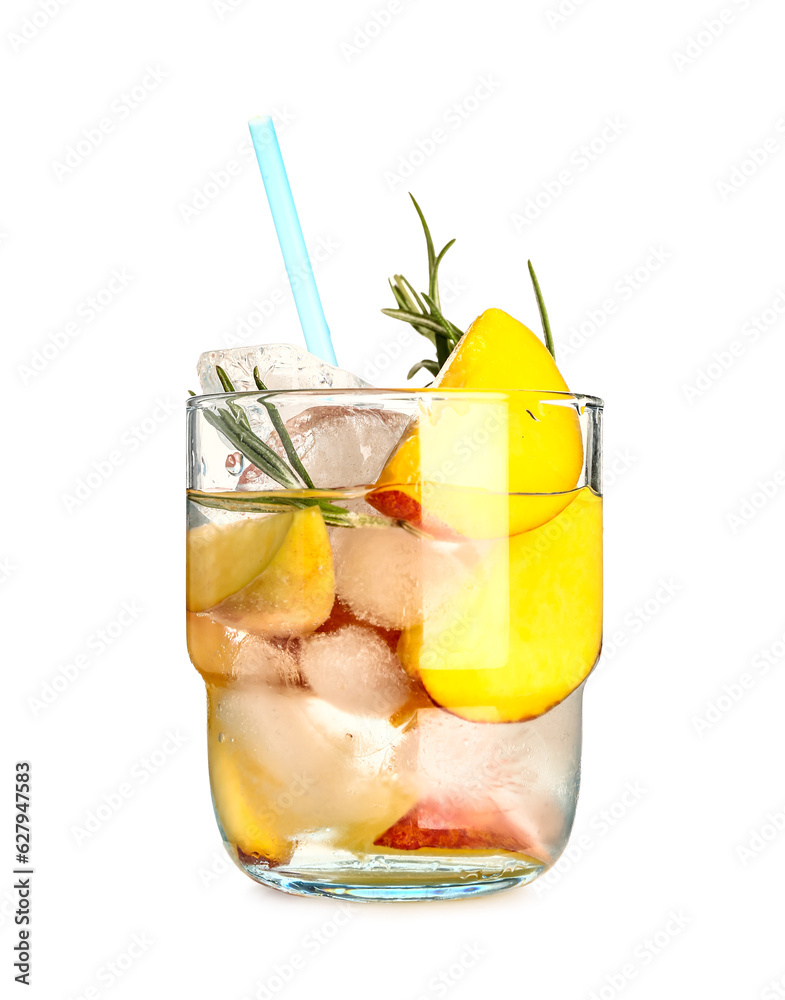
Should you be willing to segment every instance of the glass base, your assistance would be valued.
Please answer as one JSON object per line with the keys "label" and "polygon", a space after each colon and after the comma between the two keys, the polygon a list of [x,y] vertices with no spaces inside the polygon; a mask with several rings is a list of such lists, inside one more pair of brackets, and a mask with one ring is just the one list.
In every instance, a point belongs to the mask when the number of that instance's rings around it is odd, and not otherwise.
{"label": "glass base", "polygon": [[338,864],[303,867],[290,865],[272,869],[266,866],[233,857],[240,868],[255,881],[290,894],[305,896],[322,896],[357,901],[401,901],[455,899],[497,892],[530,882],[545,871],[547,866],[533,858],[522,856],[465,853],[461,855],[429,853],[420,857],[396,853],[370,855],[365,859],[356,859]]}

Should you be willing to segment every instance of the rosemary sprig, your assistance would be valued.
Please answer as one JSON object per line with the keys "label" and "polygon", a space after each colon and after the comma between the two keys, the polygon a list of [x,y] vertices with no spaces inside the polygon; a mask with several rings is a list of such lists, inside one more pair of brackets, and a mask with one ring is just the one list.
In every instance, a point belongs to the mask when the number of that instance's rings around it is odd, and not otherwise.
{"label": "rosemary sprig", "polygon": [[379,515],[369,515],[352,512],[321,499],[313,498],[278,497],[273,495],[255,496],[241,493],[213,494],[196,491],[190,491],[188,495],[190,500],[204,507],[235,512],[254,513],[276,513],[283,509],[302,509],[309,506],[319,505],[326,525],[341,527],[387,527],[396,525],[408,527],[406,523]]}
{"label": "rosemary sprig", "polygon": [[[268,400],[260,398],[267,411],[292,466],[300,477],[304,485],[310,489],[315,488],[312,480],[302,463],[291,440],[291,438],[279,413],[276,406]],[[258,388],[264,391],[268,390],[260,378],[258,366],[253,369],[254,379]]]}
{"label": "rosemary sprig", "polygon": [[[410,369],[406,378],[410,379],[423,368],[436,377],[463,335],[463,331],[443,315],[439,293],[438,276],[439,267],[445,255],[456,241],[451,239],[437,254],[430,231],[422,211],[414,196],[409,194],[416,210],[425,234],[429,276],[427,293],[418,293],[407,279],[401,274],[396,274],[389,282],[398,307],[381,309],[382,313],[397,320],[409,323],[415,330],[431,342],[436,350],[436,359],[425,359],[417,363]],[[555,348],[547,311],[537,277],[529,259],[528,267],[536,298],[546,346],[555,359]]]}
{"label": "rosemary sprig", "polygon": [[543,329],[546,346],[555,360],[555,349],[548,315],[538,280],[532,265],[531,260],[528,260],[528,268],[534,290]]}
{"label": "rosemary sprig", "polygon": [[[236,402],[228,401],[226,410],[204,410],[205,419],[213,426],[254,465],[275,481],[286,488],[298,488],[301,484],[297,477],[276,452],[265,443],[253,432],[243,409]],[[216,370],[225,392],[234,392],[232,384],[225,372],[217,365]]]}
{"label": "rosemary sprig", "polygon": [[433,344],[436,350],[436,360],[424,359],[413,366],[406,377],[411,378],[421,369],[425,369],[435,376],[446,361],[463,334],[462,330],[444,317],[441,307],[438,279],[439,267],[445,255],[456,241],[451,239],[437,254],[430,231],[421,209],[411,192],[410,197],[418,214],[425,235],[428,259],[428,293],[418,294],[410,282],[402,274],[396,274],[389,283],[398,307],[394,309],[381,309],[382,313],[395,319],[408,323]]}
{"label": "rosemary sprig", "polygon": [[[271,401],[260,398],[280,439],[291,466],[253,432],[246,413],[239,403],[227,399],[225,409],[203,411],[206,420],[213,427],[254,466],[287,490],[316,489],[297,453],[287,429],[276,407]],[[282,507],[300,509],[312,506],[319,507],[326,523],[333,526],[353,527],[364,526],[389,526],[403,523],[381,515],[358,514],[332,503],[327,498],[306,496],[246,495],[240,492],[220,496],[199,491],[192,491],[188,494],[193,501],[204,507],[234,511],[259,512],[276,512]],[[225,392],[234,392],[234,386],[226,373],[220,366],[216,366],[217,375]],[[255,367],[254,378],[258,388],[267,391]]]}

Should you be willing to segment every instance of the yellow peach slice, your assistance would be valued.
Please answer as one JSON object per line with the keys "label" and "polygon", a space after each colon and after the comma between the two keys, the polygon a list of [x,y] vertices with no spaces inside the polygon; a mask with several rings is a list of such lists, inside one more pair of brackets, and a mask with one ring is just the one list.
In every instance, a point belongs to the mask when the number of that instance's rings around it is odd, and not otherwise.
{"label": "yellow peach slice", "polygon": [[502,310],[491,308],[482,313],[471,325],[458,344],[436,386],[456,388],[529,389],[540,391],[570,391],[547,347],[537,335],[523,324]]}
{"label": "yellow peach slice", "polygon": [[207,680],[216,681],[233,678],[235,672],[235,663],[241,649],[243,638],[241,634],[220,624],[207,615],[188,612],[186,629],[188,650],[191,661],[202,676]]}
{"label": "yellow peach slice", "polygon": [[335,579],[329,537],[319,507],[312,506],[282,517],[289,518],[288,528],[280,539],[277,549],[271,553],[266,549],[270,557],[260,572],[244,586],[223,600],[211,610],[212,617],[229,626],[267,636],[295,636],[313,632],[329,617],[335,598]]}
{"label": "yellow peach slice", "polygon": [[294,515],[290,513],[256,516],[226,524],[204,524],[187,532],[187,607],[190,612],[203,612],[216,605],[245,586],[265,569],[281,546],[284,538],[291,527]]}
{"label": "yellow peach slice", "polygon": [[219,733],[211,726],[208,737],[210,781],[216,813],[227,840],[246,855],[254,856],[272,866],[288,862],[294,850],[295,842],[279,831],[267,804],[283,789],[260,766],[257,760],[240,746],[219,740]]}
{"label": "yellow peach slice", "polygon": [[254,517],[222,525],[210,524],[191,529],[187,537],[187,606],[190,613],[210,610],[213,619],[231,627],[273,636],[299,635],[315,630],[329,615],[335,596],[332,558],[327,530],[319,508],[312,506],[295,512]]}
{"label": "yellow peach slice", "polygon": [[403,632],[397,650],[407,670],[417,674],[434,702],[466,720],[491,722],[518,721],[539,716],[569,695],[589,674],[599,655],[602,627],[602,527],[600,498],[584,488],[562,512],[542,527],[493,543],[482,566],[450,604],[422,623]]}
{"label": "yellow peach slice", "polygon": [[293,687],[300,684],[300,676],[296,658],[284,642],[228,627],[212,618],[209,613],[196,614],[188,612],[187,617],[187,643],[191,662],[208,683],[241,685],[261,683],[273,687]]}
{"label": "yellow peach slice", "polygon": [[[520,533],[547,522],[568,504],[579,481],[584,459],[579,416],[570,401],[559,394],[569,390],[550,353],[535,333],[499,309],[489,309],[472,324],[457,347],[433,391],[448,390],[430,405],[426,401],[389,461],[367,500],[384,514],[411,521],[434,535],[488,538]],[[449,397],[449,389],[499,391],[498,406],[490,396],[483,402]],[[519,494],[541,494],[537,499]]]}

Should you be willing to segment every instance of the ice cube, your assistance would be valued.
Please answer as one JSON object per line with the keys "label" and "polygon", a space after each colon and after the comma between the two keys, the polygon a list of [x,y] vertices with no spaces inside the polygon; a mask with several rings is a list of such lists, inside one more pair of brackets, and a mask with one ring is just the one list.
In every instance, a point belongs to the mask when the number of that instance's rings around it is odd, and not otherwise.
{"label": "ice cube", "polygon": [[[468,722],[437,708],[418,710],[415,724],[406,730],[406,746],[398,751],[399,766],[414,775],[421,801],[429,804],[435,816],[445,813],[475,813],[492,829],[498,827],[493,812],[504,817],[507,830],[518,829],[523,840],[536,847],[534,854],[545,857],[557,848],[574,806],[579,769],[580,735],[580,711],[582,692],[581,688],[544,715],[526,722],[501,724]],[[420,818],[421,825],[427,825],[429,820]]]}
{"label": "ice cube", "polygon": [[331,633],[312,636],[302,641],[300,652],[300,669],[304,679],[316,695],[341,710],[365,716],[389,717],[407,701],[414,685],[387,643],[371,629],[355,626],[348,626]]}
{"label": "ice cube", "polygon": [[401,629],[415,625],[439,609],[465,580],[476,558],[473,545],[443,542],[415,535],[399,527],[368,527],[364,528],[340,528],[332,531],[332,538],[337,595],[357,617],[386,628]]}
{"label": "ice cube", "polygon": [[465,721],[438,708],[418,710],[416,726],[410,732],[417,737],[417,764],[419,772],[431,792],[441,791],[449,796],[470,796],[478,791],[509,793],[564,792],[576,769],[580,730],[579,721],[581,693],[576,692],[542,716],[524,722],[497,724]]}
{"label": "ice cube", "polygon": [[349,372],[327,364],[314,355],[293,344],[269,344],[257,346],[229,348],[206,352],[200,356],[197,369],[203,394],[224,392],[215,369],[216,365],[222,367],[237,391],[254,391],[257,387],[253,375],[254,367],[258,366],[260,377],[265,386],[271,390],[300,389],[358,388],[369,387],[368,383]]}
{"label": "ice cube", "polygon": [[290,650],[288,642],[273,642],[254,634],[246,633],[243,637],[234,660],[234,675],[237,680],[254,683],[281,684],[287,687],[294,687],[300,685],[301,681],[297,660]]}
{"label": "ice cube", "polygon": [[[295,449],[316,487],[320,489],[343,488],[372,484],[378,477],[388,457],[400,438],[409,421],[409,416],[395,411],[372,408],[332,405],[311,407],[286,421],[286,427]],[[240,485],[248,489],[276,488],[275,484],[251,465],[240,477]],[[285,459],[285,451],[277,433],[269,433],[267,443]],[[362,501],[362,506],[370,513],[376,513]]]}
{"label": "ice cube", "polygon": [[212,729],[221,732],[223,739],[211,744],[211,771],[217,757],[222,756],[241,773],[246,808],[257,823],[267,826],[281,838],[320,837],[342,848],[369,850],[375,838],[414,805],[414,793],[395,768],[395,749],[402,736],[386,719],[350,715],[307,692],[285,692],[256,687],[219,691],[212,710]]}
{"label": "ice cube", "polygon": [[388,847],[473,847],[477,849],[501,849],[528,852],[537,842],[525,811],[521,811],[521,792],[536,776],[520,749],[521,731],[517,725],[466,722],[437,707],[418,709],[413,723],[406,727],[404,740],[395,757],[403,779],[417,789],[417,808],[384,840]]}
{"label": "ice cube", "polygon": [[501,725],[466,721],[437,708],[418,710],[416,725],[410,731],[416,742],[416,768],[424,797],[459,802],[487,794],[511,781],[516,786],[525,785],[536,776],[527,761],[528,750],[523,723]]}

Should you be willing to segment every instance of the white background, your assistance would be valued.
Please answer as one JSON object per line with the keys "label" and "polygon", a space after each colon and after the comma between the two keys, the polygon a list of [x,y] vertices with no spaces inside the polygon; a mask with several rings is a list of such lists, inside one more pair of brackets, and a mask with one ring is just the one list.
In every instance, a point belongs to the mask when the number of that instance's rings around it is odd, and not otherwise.
{"label": "white background", "polygon": [[[31,759],[34,783],[33,997],[224,997],[288,996],[612,998],[708,997],[747,1000],[785,995],[782,890],[785,867],[785,617],[782,575],[783,450],[781,385],[785,354],[783,7],[778,0],[563,1],[556,1],[264,2],[260,0],[64,0],[48,20],[34,0],[5,0],[2,12],[2,316],[4,375],[2,595],[5,673],[0,904],[3,995],[24,994],[12,981],[12,761]],[[208,799],[202,684],[187,660],[182,623],[184,400],[199,352],[228,344],[260,300],[268,317],[243,342],[300,340],[258,171],[244,147],[247,117],[272,110],[281,118],[280,138],[309,244],[333,246],[317,274],[340,363],[382,384],[400,384],[423,348],[377,310],[392,303],[385,279],[399,269],[423,285],[425,248],[405,190],[416,192],[438,241],[459,237],[443,268],[452,318],[463,326],[487,306],[500,306],[538,327],[524,262],[535,260],[569,383],[607,399],[607,536],[606,655],[587,689],[583,786],[569,858],[545,882],[494,897],[445,904],[350,907],[348,921],[335,902],[285,897],[255,885],[225,862]],[[131,788],[120,809],[88,836],[78,834],[103,801]],[[91,321],[88,300],[125,268],[124,285]],[[151,775],[147,760],[178,733],[177,749]],[[211,185],[233,159],[239,168],[222,190]],[[72,146],[109,124],[101,145]],[[124,627],[112,628],[124,603],[137,609]],[[600,138],[608,120],[616,123],[614,142]],[[101,650],[100,629],[116,636]]]}

